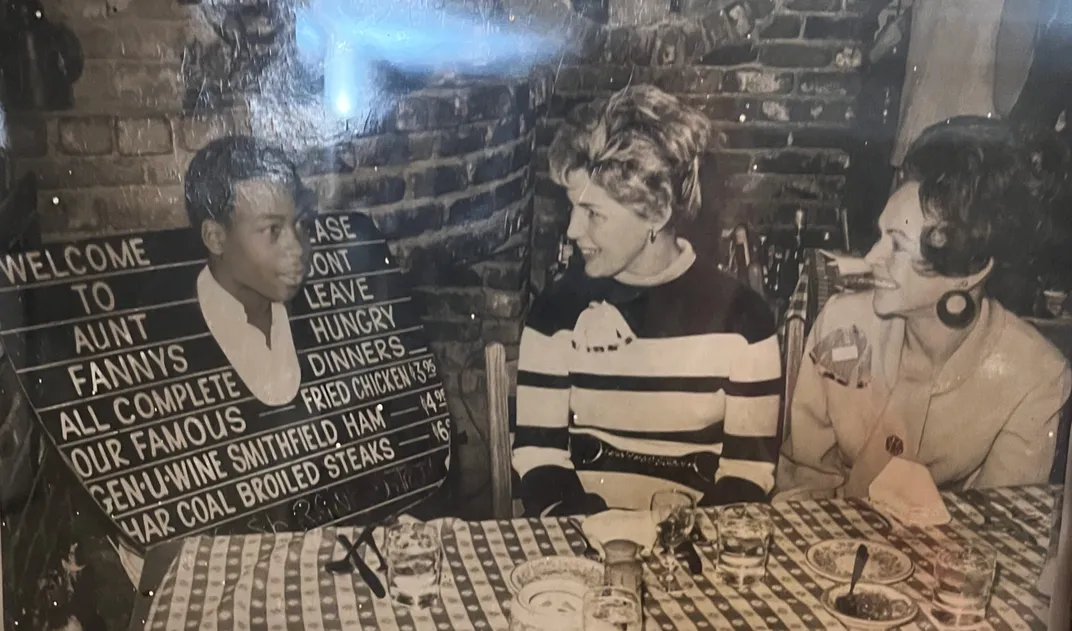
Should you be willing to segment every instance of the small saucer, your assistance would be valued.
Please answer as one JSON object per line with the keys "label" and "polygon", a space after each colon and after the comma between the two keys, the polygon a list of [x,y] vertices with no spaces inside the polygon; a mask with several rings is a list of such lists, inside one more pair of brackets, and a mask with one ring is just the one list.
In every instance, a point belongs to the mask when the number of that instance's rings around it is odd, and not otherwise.
{"label": "small saucer", "polygon": [[849,584],[839,584],[822,593],[821,602],[825,608],[850,630],[869,631],[884,631],[901,626],[914,619],[919,612],[919,607],[910,597],[896,589],[887,585],[858,582],[853,594],[885,600],[890,606],[890,615],[882,619],[867,619],[844,614],[836,608],[837,598],[848,593]]}

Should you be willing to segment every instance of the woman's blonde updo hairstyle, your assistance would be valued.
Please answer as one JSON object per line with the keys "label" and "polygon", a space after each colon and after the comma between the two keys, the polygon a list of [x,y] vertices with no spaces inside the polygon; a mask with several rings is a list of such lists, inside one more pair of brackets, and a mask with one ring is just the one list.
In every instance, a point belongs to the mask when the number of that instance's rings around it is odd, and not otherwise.
{"label": "woman's blonde updo hairstyle", "polygon": [[549,149],[550,176],[555,183],[564,186],[570,173],[580,168],[613,198],[645,219],[667,222],[671,226],[695,219],[700,207],[699,163],[712,133],[710,122],[702,113],[653,86],[638,85],[625,88],[610,96],[576,107],[561,125]]}

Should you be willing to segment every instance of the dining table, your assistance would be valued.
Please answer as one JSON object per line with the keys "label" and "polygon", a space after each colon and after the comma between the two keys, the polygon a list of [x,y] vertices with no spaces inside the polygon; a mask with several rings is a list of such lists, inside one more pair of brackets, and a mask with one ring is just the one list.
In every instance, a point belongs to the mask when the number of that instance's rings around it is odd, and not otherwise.
{"label": "dining table", "polygon": [[[561,517],[476,521],[440,520],[443,554],[439,604],[423,610],[394,605],[389,598],[377,599],[357,573],[331,574],[324,565],[344,554],[338,535],[355,538],[360,528],[326,527],[304,532],[194,537],[186,539],[154,597],[145,628],[151,630],[235,630],[304,631],[370,629],[389,631],[506,631],[509,627],[511,598],[510,571],[528,560],[548,555],[581,555],[588,546],[574,519]],[[1050,600],[1034,587],[1049,544],[1051,514],[1058,487],[1041,485],[942,494],[952,521],[942,526],[919,528],[905,526],[858,501],[829,499],[776,502],[772,506],[774,532],[764,579],[740,590],[720,581],[715,575],[716,553],[714,545],[697,545],[705,571],[686,580],[681,592],[646,591],[643,601],[645,631],[797,629],[840,629],[842,625],[819,601],[824,590],[836,584],[809,564],[806,551],[816,543],[845,537],[889,544],[909,556],[914,571],[894,586],[919,603],[920,613],[901,629],[940,630],[928,612],[935,581],[933,562],[942,547],[979,539],[997,551],[998,569],[987,616],[976,629],[995,631],[1045,629]],[[698,520],[710,527],[715,508],[698,509]],[[365,545],[363,555],[372,568],[379,569],[379,563]]]}

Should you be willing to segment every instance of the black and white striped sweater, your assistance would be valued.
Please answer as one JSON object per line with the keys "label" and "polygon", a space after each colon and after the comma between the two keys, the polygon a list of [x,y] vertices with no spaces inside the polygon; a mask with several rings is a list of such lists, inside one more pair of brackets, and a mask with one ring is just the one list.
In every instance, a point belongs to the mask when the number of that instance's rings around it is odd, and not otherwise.
{"label": "black and white striped sweater", "polygon": [[690,490],[706,504],[765,500],[772,489],[777,456],[779,406],[782,389],[781,362],[774,319],[764,300],[749,288],[710,265],[699,262],[686,242],[685,252],[669,274],[650,286],[628,285],[613,279],[593,279],[573,270],[535,300],[522,335],[517,389],[517,425],[513,457],[527,514],[538,513],[561,503],[563,512],[583,511],[596,494],[611,507],[647,508],[652,491],[663,487]]}

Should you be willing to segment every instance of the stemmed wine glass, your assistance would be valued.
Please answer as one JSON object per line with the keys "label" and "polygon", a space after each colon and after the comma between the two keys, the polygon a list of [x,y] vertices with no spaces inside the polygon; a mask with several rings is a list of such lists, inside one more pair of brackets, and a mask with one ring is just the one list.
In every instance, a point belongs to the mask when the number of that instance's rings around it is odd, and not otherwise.
{"label": "stemmed wine glass", "polygon": [[651,500],[651,515],[656,527],[658,543],[662,550],[660,564],[663,573],[658,579],[667,592],[679,591],[681,587],[678,578],[680,568],[673,551],[686,540],[694,527],[696,506],[694,497],[681,491],[673,490],[661,490],[654,493]]}

